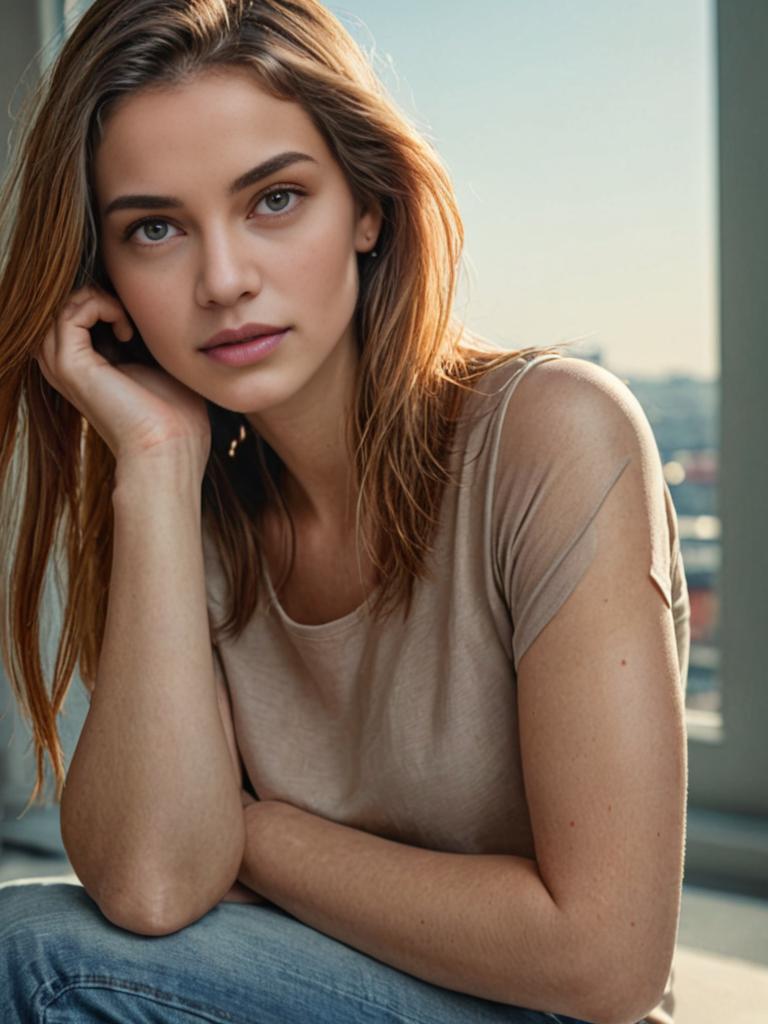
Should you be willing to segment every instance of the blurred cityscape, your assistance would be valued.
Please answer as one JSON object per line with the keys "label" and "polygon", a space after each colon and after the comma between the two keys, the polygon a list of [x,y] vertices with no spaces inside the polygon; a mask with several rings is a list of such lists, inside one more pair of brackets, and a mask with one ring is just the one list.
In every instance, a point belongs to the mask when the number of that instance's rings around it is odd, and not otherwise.
{"label": "blurred cityscape", "polygon": [[[720,712],[718,581],[721,553],[717,490],[719,442],[719,381],[677,374],[653,378],[643,378],[616,373],[627,384],[640,403],[653,429],[664,469],[664,473],[678,516],[681,551],[691,602],[691,644],[686,703],[686,708]],[[611,369],[603,360],[602,351],[578,353],[591,361]]]}

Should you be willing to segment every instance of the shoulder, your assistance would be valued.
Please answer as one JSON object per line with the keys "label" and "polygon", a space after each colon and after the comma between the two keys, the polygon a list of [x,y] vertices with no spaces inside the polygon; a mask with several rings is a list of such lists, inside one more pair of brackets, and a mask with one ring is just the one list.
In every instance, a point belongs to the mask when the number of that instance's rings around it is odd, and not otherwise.
{"label": "shoulder", "polygon": [[625,449],[628,454],[655,443],[650,425],[640,404],[626,383],[609,370],[578,357],[562,357],[538,363],[522,376],[504,412],[503,434],[519,450],[529,446],[541,452],[542,448],[550,448],[560,452],[598,448]]}
{"label": "shoulder", "polygon": [[607,420],[619,421],[635,412],[639,404],[626,383],[606,368],[577,357],[563,357],[538,364],[522,377],[517,388],[517,406],[524,405],[529,412],[534,403],[539,410],[563,420],[582,418],[586,423]]}

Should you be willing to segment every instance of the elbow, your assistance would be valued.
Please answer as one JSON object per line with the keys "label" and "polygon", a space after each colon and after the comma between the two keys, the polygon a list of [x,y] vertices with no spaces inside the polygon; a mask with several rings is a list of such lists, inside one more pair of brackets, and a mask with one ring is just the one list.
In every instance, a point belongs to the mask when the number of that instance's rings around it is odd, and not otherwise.
{"label": "elbow", "polygon": [[196,890],[194,894],[174,888],[153,899],[147,893],[142,901],[123,899],[105,899],[97,901],[102,914],[111,922],[122,929],[142,936],[157,937],[169,935],[182,930],[201,918],[219,903],[235,882],[237,873],[235,868],[232,878],[216,887],[215,891],[208,888]]}
{"label": "elbow", "polygon": [[[633,1004],[638,1008],[630,1012],[624,1011],[620,1013],[599,1014],[591,1015],[586,1019],[592,1024],[638,1024],[638,1022],[644,1023],[648,1014],[660,1003],[661,995],[659,998],[652,1001],[641,1004],[637,1003]],[[625,1001],[624,1006],[628,1004]]]}
{"label": "elbow", "polygon": [[106,919],[121,929],[143,936],[161,936],[171,934],[182,929],[200,918],[217,904],[235,882],[238,869],[235,869],[232,879],[225,885],[218,886],[215,892],[198,889],[193,898],[190,894],[168,890],[164,896],[154,896],[146,887],[140,896],[136,895],[137,885],[121,886],[118,894],[113,888],[108,891],[88,884],[81,879],[81,884]]}
{"label": "elbow", "polygon": [[[591,1014],[583,1019],[588,1021],[592,1024],[637,1024],[646,1020],[646,1015],[650,1013],[654,1007],[658,1005],[660,999],[642,1005],[637,1004],[633,1004],[640,1007],[631,1012],[624,1011],[620,1013],[613,1013]],[[626,1001],[624,1005],[626,1008]]]}
{"label": "elbow", "polygon": [[662,980],[658,971],[638,968],[643,958],[639,957],[616,966],[613,961],[605,960],[591,973],[591,985],[583,987],[583,1003],[578,1016],[595,1024],[633,1024],[644,1019],[662,1000],[668,978],[669,964]]}
{"label": "elbow", "polygon": [[138,935],[155,937],[169,934],[179,929],[168,926],[165,915],[142,907],[124,904],[111,903],[107,901],[102,901],[97,903],[104,917],[117,927]]}
{"label": "elbow", "polygon": [[217,905],[237,880],[243,857],[243,846],[237,844],[230,849],[227,861],[215,869],[211,863],[203,875],[176,870],[174,879],[159,885],[137,885],[135,878],[129,886],[123,886],[120,892],[95,900],[105,917],[120,928],[144,936],[165,936],[179,931],[197,921]]}
{"label": "elbow", "polygon": [[136,879],[120,884],[112,883],[108,888],[104,887],[97,892],[88,892],[105,918],[119,928],[138,935],[152,937],[163,936],[178,930],[190,921],[180,922],[178,895],[169,888],[161,889],[152,884],[147,876],[139,884]]}
{"label": "elbow", "polygon": [[128,867],[114,864],[110,857],[104,861],[113,869],[108,873],[103,870],[98,871],[97,883],[89,888],[81,877],[84,885],[106,918],[118,927],[142,936],[165,936],[179,931],[200,919],[218,904],[235,883],[243,862],[246,836],[244,816],[238,796],[236,813],[232,824],[222,831],[218,841],[174,857],[166,851],[160,863],[150,863],[149,856],[138,856]]}

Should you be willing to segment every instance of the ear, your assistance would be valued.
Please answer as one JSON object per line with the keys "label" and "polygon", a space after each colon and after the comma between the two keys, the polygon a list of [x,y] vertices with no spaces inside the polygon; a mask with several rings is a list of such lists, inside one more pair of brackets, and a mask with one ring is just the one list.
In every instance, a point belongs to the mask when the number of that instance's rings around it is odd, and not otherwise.
{"label": "ear", "polygon": [[358,206],[358,217],[355,235],[355,247],[358,252],[363,253],[369,252],[375,248],[380,234],[383,221],[383,213],[380,203],[375,199],[371,199],[367,206]]}

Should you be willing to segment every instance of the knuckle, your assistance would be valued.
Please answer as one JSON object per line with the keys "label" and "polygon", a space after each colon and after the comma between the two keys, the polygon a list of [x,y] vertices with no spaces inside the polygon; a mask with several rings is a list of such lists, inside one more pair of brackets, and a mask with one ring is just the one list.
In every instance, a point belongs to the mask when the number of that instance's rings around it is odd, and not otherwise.
{"label": "knuckle", "polygon": [[91,286],[86,286],[69,294],[65,303],[60,312],[60,316],[70,316],[96,297],[95,289]]}

